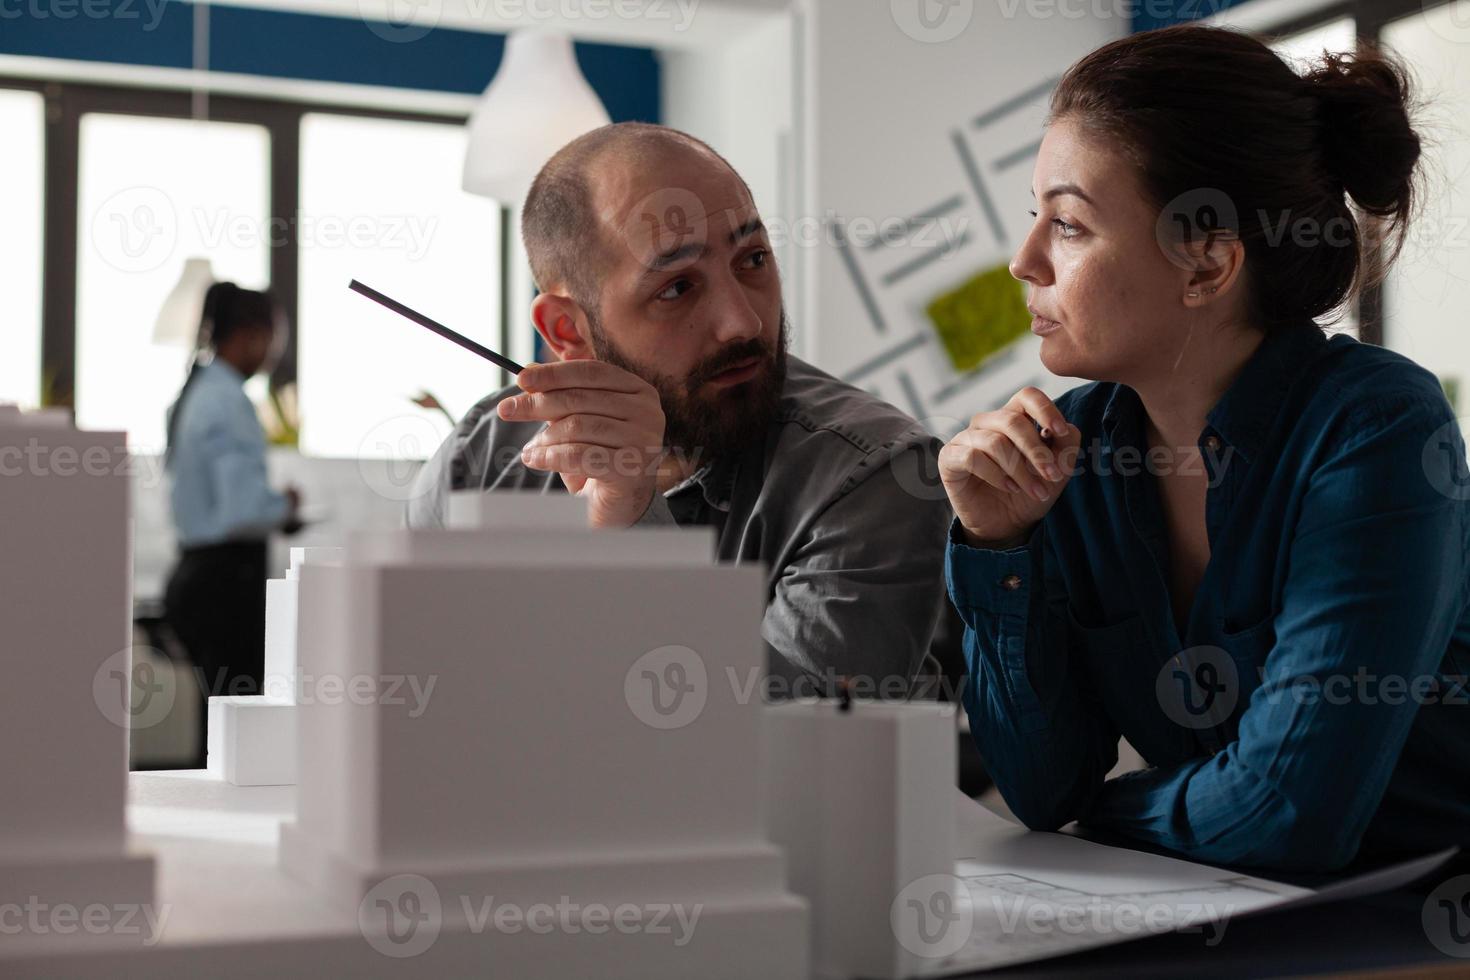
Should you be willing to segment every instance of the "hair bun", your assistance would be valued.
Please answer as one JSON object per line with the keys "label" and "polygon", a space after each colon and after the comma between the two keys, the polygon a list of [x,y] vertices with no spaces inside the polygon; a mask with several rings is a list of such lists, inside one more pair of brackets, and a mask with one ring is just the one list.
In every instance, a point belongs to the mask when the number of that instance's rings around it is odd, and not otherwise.
{"label": "hair bun", "polygon": [[1357,53],[1328,53],[1303,76],[1319,103],[1322,140],[1328,172],[1333,173],[1356,204],[1367,213],[1400,221],[1407,219],[1412,204],[1415,169],[1421,154],[1421,142],[1410,121],[1410,79],[1402,66],[1368,47]]}

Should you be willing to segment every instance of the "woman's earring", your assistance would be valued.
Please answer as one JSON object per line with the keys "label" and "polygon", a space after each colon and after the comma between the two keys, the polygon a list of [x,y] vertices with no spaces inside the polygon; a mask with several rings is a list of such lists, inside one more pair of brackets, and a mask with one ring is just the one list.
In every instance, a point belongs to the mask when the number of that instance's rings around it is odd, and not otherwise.
{"label": "woman's earring", "polygon": [[1187,298],[1198,298],[1201,294],[1197,291],[1191,291],[1187,293]]}

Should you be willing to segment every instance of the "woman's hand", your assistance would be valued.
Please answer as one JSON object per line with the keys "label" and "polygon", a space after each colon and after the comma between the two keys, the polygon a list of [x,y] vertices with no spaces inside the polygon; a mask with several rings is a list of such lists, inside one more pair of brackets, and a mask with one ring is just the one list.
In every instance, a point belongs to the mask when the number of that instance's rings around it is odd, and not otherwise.
{"label": "woman's hand", "polygon": [[940,475],[953,508],[972,546],[1003,549],[1023,544],[1033,528],[1049,511],[1070,479],[1082,437],[1044,393],[1033,386],[1019,391],[1001,409],[976,415],[968,428],[956,435],[939,453]]}

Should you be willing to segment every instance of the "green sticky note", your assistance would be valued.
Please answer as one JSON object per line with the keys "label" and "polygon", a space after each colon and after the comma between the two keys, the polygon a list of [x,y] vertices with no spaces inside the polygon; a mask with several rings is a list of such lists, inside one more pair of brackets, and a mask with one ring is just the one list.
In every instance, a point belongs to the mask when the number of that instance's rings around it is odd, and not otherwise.
{"label": "green sticky note", "polygon": [[1010,274],[1008,266],[1003,264],[978,274],[955,289],[934,299],[925,309],[956,372],[968,373],[989,358],[1029,332],[1031,316],[1026,307],[1024,285]]}

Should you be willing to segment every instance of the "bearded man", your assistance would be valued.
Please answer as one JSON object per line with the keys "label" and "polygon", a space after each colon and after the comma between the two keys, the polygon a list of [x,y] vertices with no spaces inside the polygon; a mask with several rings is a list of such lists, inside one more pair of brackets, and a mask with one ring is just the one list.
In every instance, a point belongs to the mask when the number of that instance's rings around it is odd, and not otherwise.
{"label": "bearded man", "polygon": [[[938,439],[897,409],[790,356],[781,284],[767,230],[744,181],[722,157],[701,141],[667,127],[621,123],[590,132],[559,151],[536,178],[523,210],[523,240],[539,291],[531,317],[552,361],[528,366],[512,387],[483,399],[467,414],[421,473],[407,512],[410,527],[443,527],[450,490],[573,492],[587,499],[594,527],[653,525],[712,526],[721,561],[762,562],[768,573],[764,626],[770,695],[832,693],[841,678],[852,692],[903,697],[924,658],[943,603],[943,558],[951,512],[937,477]],[[575,609],[576,596],[548,598]]]}

